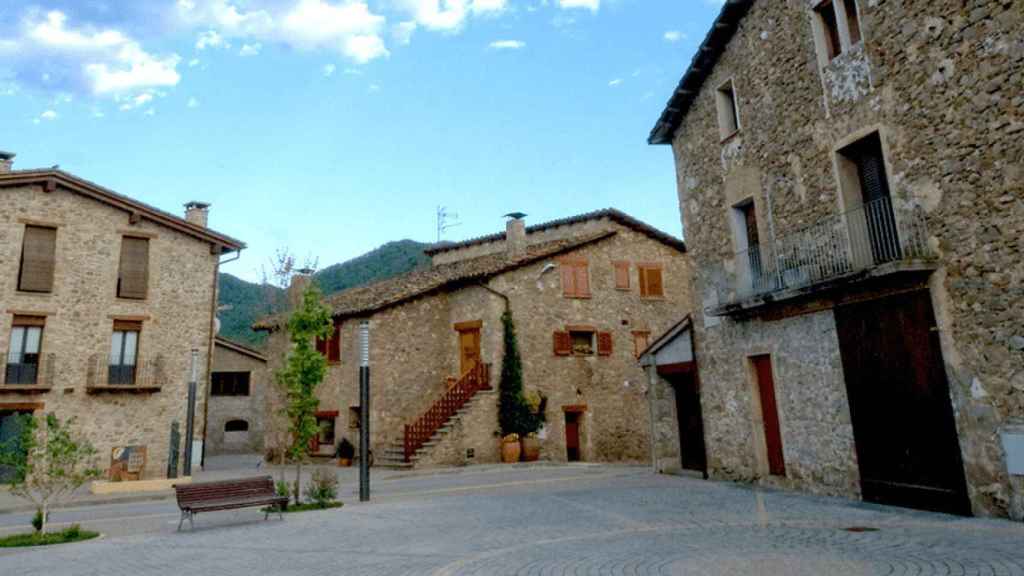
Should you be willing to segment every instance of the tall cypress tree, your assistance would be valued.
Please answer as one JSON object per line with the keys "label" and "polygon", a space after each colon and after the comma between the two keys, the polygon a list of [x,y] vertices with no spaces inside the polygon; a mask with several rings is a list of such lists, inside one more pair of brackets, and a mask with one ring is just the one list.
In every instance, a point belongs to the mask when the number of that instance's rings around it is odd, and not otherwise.
{"label": "tall cypress tree", "polygon": [[506,310],[502,316],[504,347],[501,377],[499,383],[499,425],[503,436],[514,434],[524,435],[536,431],[538,423],[536,417],[530,410],[523,393],[522,364],[517,342],[514,324],[510,312]]}

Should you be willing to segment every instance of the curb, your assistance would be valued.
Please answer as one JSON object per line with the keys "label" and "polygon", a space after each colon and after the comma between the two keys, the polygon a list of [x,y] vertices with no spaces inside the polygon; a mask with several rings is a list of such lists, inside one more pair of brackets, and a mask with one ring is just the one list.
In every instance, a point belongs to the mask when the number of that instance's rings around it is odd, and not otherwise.
{"label": "curb", "polygon": [[[166,493],[162,493],[150,494],[116,498],[107,498],[71,501],[50,507],[50,510],[64,510],[83,507],[125,503],[134,503],[151,501],[174,500],[174,492]],[[27,512],[34,512],[36,509],[35,505],[27,504],[8,508],[0,509],[0,515]]]}

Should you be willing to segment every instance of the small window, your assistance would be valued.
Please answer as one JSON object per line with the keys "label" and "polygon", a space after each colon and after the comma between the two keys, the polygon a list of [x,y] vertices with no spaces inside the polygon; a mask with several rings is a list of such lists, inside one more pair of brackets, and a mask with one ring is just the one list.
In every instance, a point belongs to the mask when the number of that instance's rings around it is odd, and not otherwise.
{"label": "small window", "polygon": [[52,291],[53,286],[55,262],[56,234],[56,228],[27,225],[24,230],[24,234],[21,259],[18,278],[18,290],[28,292],[38,292],[47,293]]}
{"label": "small window", "polygon": [[823,33],[828,56],[828,60],[832,60],[842,52],[840,36],[835,8],[831,0],[826,0],[815,9]]}
{"label": "small window", "polygon": [[361,414],[360,407],[356,406],[350,406],[349,411],[349,429],[360,429],[360,422]]}
{"label": "small window", "polygon": [[615,287],[619,290],[623,290],[627,291],[631,289],[630,282],[630,263],[623,261],[613,262],[614,269]]}
{"label": "small window", "polygon": [[250,372],[214,372],[211,376],[211,396],[250,396]]}
{"label": "small window", "polygon": [[663,277],[663,273],[661,265],[651,264],[638,265],[640,288],[640,293],[642,298],[660,298],[664,296]]}
{"label": "small window", "polygon": [[740,130],[740,125],[737,100],[733,81],[729,80],[717,89],[717,99],[718,116],[720,131],[720,136],[723,141],[729,138]]}
{"label": "small window", "polygon": [[842,0],[844,6],[846,19],[849,35],[849,40],[851,45],[857,44],[861,39],[860,23],[855,0]]}
{"label": "small window", "polygon": [[121,298],[136,299],[145,299],[147,295],[148,283],[149,239],[126,236],[122,238],[117,288],[117,296]]}
{"label": "small window", "polygon": [[333,446],[335,439],[335,416],[317,416],[317,423],[319,431],[317,442],[321,445]]}
{"label": "small window", "polygon": [[594,331],[569,330],[569,334],[571,345],[572,355],[577,356],[592,356],[594,353]]}
{"label": "small window", "polygon": [[108,383],[112,385],[131,385],[135,383],[139,334],[141,330],[141,322],[129,321],[115,321],[111,342],[111,349],[109,361]]}
{"label": "small window", "polygon": [[328,363],[333,364],[340,363],[341,359],[340,349],[341,345],[340,331],[341,327],[341,323],[335,322],[333,325],[333,331],[331,336],[326,341],[317,337],[316,344],[316,350],[326,357]]}
{"label": "small window", "polygon": [[573,260],[565,259],[560,262],[561,277],[563,290],[563,295],[568,298],[589,298],[591,294],[589,284],[589,277],[588,262],[585,260]]}
{"label": "small window", "polygon": [[5,371],[5,385],[33,385],[38,383],[41,343],[45,318],[25,316],[14,316]]}
{"label": "small window", "polygon": [[650,331],[634,331],[633,333],[634,353],[635,357],[639,358],[641,353],[646,350],[649,345]]}
{"label": "small window", "polygon": [[248,432],[249,428],[249,424],[247,421],[239,419],[234,420],[230,420],[225,423],[224,430],[226,432]]}

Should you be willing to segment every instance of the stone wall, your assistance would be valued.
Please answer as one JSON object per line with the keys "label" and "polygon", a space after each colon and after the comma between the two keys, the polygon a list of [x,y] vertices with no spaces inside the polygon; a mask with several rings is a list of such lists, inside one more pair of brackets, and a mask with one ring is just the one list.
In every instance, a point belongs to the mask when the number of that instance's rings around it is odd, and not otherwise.
{"label": "stone wall", "polygon": [[[263,423],[265,415],[265,391],[270,384],[267,362],[220,344],[219,339],[215,345],[212,372],[249,372],[250,385],[249,396],[224,396],[210,395],[207,408],[207,424],[206,451],[207,455],[247,452],[262,452],[264,448],[264,436]],[[225,423],[234,420],[242,420],[248,423],[249,428],[247,432],[225,432]]]}
{"label": "stone wall", "polygon": [[[822,341],[802,350],[800,329],[705,318],[702,309],[717,304],[735,283],[737,246],[730,231],[731,207],[747,197],[755,201],[761,238],[784,235],[846,208],[835,151],[872,131],[880,132],[894,204],[919,207],[926,215],[930,246],[940,255],[940,266],[929,281],[938,321],[971,498],[976,513],[1024,517],[1022,482],[1009,479],[998,434],[1003,425],[1024,419],[1024,244],[1024,196],[1021,192],[1024,151],[1024,5],[1018,0],[857,2],[864,41],[821,67],[812,30],[811,2],[807,0],[755,1],[673,138],[680,202],[693,264],[698,356],[707,393],[718,407],[705,405],[705,421],[716,427],[709,410],[738,424],[749,421],[749,392],[744,394],[743,356],[776,329],[787,333],[786,348],[776,352],[795,358],[779,370],[805,365],[794,378],[808,382],[816,411],[794,430],[792,414],[784,414],[784,444],[844,412],[828,314],[787,323],[810,323]],[[857,496],[846,428],[840,425],[822,445],[810,445],[798,484],[809,489]],[[714,473],[732,476],[751,475],[752,450],[743,434],[739,439],[713,438],[708,442]],[[735,85],[741,123],[741,132],[724,143],[720,141],[714,90],[730,77]],[[804,449],[786,446],[786,457],[803,457]],[[791,383],[780,374],[777,385],[789,390]]]}
{"label": "stone wall", "polygon": [[[635,358],[632,331],[648,330],[653,338],[690,312],[688,268],[683,254],[649,237],[606,221],[604,226],[616,229],[618,234],[570,253],[589,259],[591,299],[572,299],[563,297],[556,257],[513,270],[488,281],[489,288],[508,295],[523,359],[524,388],[538,390],[548,397],[546,427],[540,457],[550,460],[566,460],[563,407],[586,406],[580,429],[583,460],[640,462],[649,460],[649,423],[645,375]],[[490,364],[492,385],[498,387],[503,349],[501,317],[505,305],[502,297],[471,283],[454,291],[427,296],[374,313],[371,317],[372,450],[381,450],[389,443],[401,441],[405,425],[414,421],[439,398],[446,388],[446,378],[459,376],[458,322],[481,321],[481,360]],[[474,462],[490,462],[498,458],[498,428],[496,407],[477,404],[447,436],[437,457],[424,458],[424,465],[466,463],[466,448],[474,448]],[[348,430],[348,407],[358,405],[357,319],[346,319],[342,325],[342,360],[330,372],[319,393],[321,410],[338,410],[337,431]],[[587,325],[613,334],[612,356],[556,357],[553,353],[553,333],[569,325]],[[644,300],[639,296],[637,262],[656,262],[664,265],[665,298]],[[615,290],[613,261],[631,260],[631,291]],[[272,369],[283,359],[285,335],[281,330],[271,335],[268,353]],[[348,438],[356,444],[357,434]]]}
{"label": "stone wall", "polygon": [[[166,476],[171,424],[178,421],[184,449],[186,402],[192,349],[199,350],[199,375],[205,381],[208,367],[218,257],[210,253],[210,244],[143,219],[132,225],[128,213],[58,187],[55,192],[45,193],[38,187],[4,189],[4,210],[0,211],[0,331],[0,349],[7,355],[13,314],[46,315],[41,351],[45,362],[52,353],[53,367],[52,389],[44,393],[24,394],[0,389],[0,408],[32,403],[63,418],[77,417],[77,426],[99,451],[100,466],[107,467],[113,447],[132,445],[147,446],[146,478]],[[87,376],[92,368],[104,372],[110,351],[112,326],[115,318],[141,319],[143,326],[138,347],[140,368],[159,357],[163,373],[159,391],[148,393],[110,392],[87,394]],[[16,287],[25,221],[57,226],[54,291],[44,294],[18,292]],[[116,297],[120,242],[123,232],[150,237],[149,286],[146,300],[125,300]],[[202,438],[206,386],[201,381],[197,400],[195,438]]]}

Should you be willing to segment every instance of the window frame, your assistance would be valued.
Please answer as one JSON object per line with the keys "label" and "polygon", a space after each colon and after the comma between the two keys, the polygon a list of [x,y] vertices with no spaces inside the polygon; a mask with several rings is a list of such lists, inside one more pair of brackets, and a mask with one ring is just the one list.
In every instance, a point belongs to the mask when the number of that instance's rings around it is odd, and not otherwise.
{"label": "window frame", "polygon": [[[46,294],[53,294],[56,272],[56,259],[58,227],[49,225],[29,223],[26,223],[23,228],[21,252],[20,251],[18,273],[16,281],[16,291],[25,293]],[[49,265],[48,284],[46,288],[33,288],[24,286],[24,277],[26,257],[30,234],[29,230],[44,230],[52,232],[52,249],[48,255]]]}
{"label": "window frame", "polygon": [[859,6],[855,0],[821,0],[811,6],[812,22],[816,48],[820,67],[825,68],[838,57],[849,52],[864,41],[864,31],[860,16]]}
{"label": "window frame", "polygon": [[[561,285],[563,298],[588,299],[592,297],[592,292],[590,287],[589,266],[589,260],[582,258],[563,258],[559,260]],[[571,283],[566,280],[571,277]]]}
{"label": "window frame", "polygon": [[739,109],[739,100],[734,77],[730,77],[717,87],[715,93],[716,106],[721,143],[725,143],[741,132],[742,126]]}
{"label": "window frame", "polygon": [[[638,263],[637,265],[640,288],[640,295],[642,299],[653,300],[660,300],[665,298],[665,281],[664,266],[660,263],[649,263]],[[660,292],[656,294],[650,293],[650,284],[648,278],[648,274],[652,271],[657,271],[660,279],[659,284]]]}
{"label": "window frame", "polygon": [[[565,331],[569,334],[570,350],[570,356],[579,357],[591,357],[597,355],[597,341],[596,343],[597,332],[595,329],[587,327],[577,327],[567,327]],[[577,352],[574,337],[577,335],[584,335],[588,335],[590,350],[589,352]]]}
{"label": "window frame", "polygon": [[[108,385],[135,385],[137,381],[139,361],[139,355],[142,327],[142,322],[133,321],[115,320],[111,333],[110,350],[108,357]],[[130,364],[124,362],[128,345],[128,334],[134,334]],[[118,363],[114,363],[115,357],[115,340],[120,333],[121,337],[117,355]]]}
{"label": "window frame", "polygon": [[[211,378],[210,397],[247,397],[251,396],[251,371],[216,371],[211,373]],[[229,382],[224,381],[227,375],[232,376]],[[244,379],[239,377],[244,375]]]}
{"label": "window frame", "polygon": [[317,337],[315,343],[315,347],[318,352],[325,357],[329,365],[337,365],[341,364],[341,323],[336,321],[332,320],[332,334],[326,340],[321,338]]}
{"label": "window frame", "polygon": [[[39,372],[43,357],[42,353],[45,330],[45,318],[25,315],[17,315],[13,317],[8,346],[8,350],[5,358],[4,385],[39,385]],[[33,339],[29,337],[30,331],[38,334],[34,339],[34,352],[28,352],[29,344],[33,343]],[[11,362],[14,358],[16,340],[19,344],[17,354],[18,362]],[[25,362],[28,356],[33,356],[34,362]],[[20,339],[16,339],[14,334],[21,331]]]}
{"label": "window frame", "polygon": [[[115,296],[120,299],[135,300],[147,300],[149,295],[151,252],[151,238],[147,237],[128,234],[122,234],[119,252],[119,260]],[[126,248],[129,244],[125,241],[137,242],[141,242],[145,244],[144,272],[141,279],[141,290],[134,291],[124,289],[125,279],[127,274],[125,266],[126,254]]]}
{"label": "window frame", "polygon": [[[631,274],[632,266],[629,261],[615,261],[613,264],[613,278],[616,290],[625,291],[632,291]],[[620,282],[620,280],[624,280],[624,282]]]}

